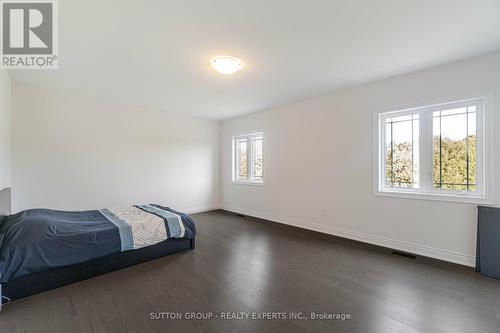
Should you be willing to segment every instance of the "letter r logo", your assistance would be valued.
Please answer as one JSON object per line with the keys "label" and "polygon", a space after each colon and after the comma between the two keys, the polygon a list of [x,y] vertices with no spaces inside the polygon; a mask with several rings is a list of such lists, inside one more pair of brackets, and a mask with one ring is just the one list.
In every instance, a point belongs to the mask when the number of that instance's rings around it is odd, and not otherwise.
{"label": "letter r logo", "polygon": [[14,2],[2,2],[2,40],[3,54],[52,54],[53,44],[53,3],[49,2],[34,2],[30,3]]}

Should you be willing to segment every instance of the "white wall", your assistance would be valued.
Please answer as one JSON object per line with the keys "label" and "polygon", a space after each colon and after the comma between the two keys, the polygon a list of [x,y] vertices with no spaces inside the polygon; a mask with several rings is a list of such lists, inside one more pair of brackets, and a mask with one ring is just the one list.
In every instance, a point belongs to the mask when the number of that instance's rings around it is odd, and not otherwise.
{"label": "white wall", "polygon": [[11,85],[8,73],[4,70],[0,70],[0,190],[11,186]]}
{"label": "white wall", "polygon": [[[497,134],[500,128],[500,52],[473,59],[334,93],[329,95],[223,122],[221,139],[222,149],[221,191],[224,209],[312,229],[472,266],[474,262],[477,208],[473,205],[445,202],[379,197],[372,195],[373,187],[373,112],[378,109],[491,89],[494,94],[494,127]],[[231,137],[239,133],[264,128],[266,137],[266,177],[264,186],[235,185],[231,183]],[[500,135],[495,136],[495,188],[497,205],[500,198]]]}
{"label": "white wall", "polygon": [[191,211],[208,209],[219,206],[219,156],[220,126],[218,122],[178,114],[140,108],[82,96],[66,95],[30,87],[15,85],[13,89],[13,154],[12,163],[13,211],[36,207],[43,207],[68,210],[79,209],[91,209],[139,203],[156,203],[168,205],[175,209]]}

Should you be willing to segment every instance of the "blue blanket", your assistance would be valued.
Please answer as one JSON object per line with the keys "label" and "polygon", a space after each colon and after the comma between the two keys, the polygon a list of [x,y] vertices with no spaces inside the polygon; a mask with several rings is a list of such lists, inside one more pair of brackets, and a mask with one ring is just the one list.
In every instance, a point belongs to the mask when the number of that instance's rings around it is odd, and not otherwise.
{"label": "blue blanket", "polygon": [[[13,279],[41,271],[80,263],[104,256],[153,244],[154,240],[143,240],[137,239],[141,235],[140,230],[147,226],[148,220],[140,225],[128,225],[127,220],[114,215],[110,210],[97,210],[72,212],[43,209],[30,209],[4,218],[0,223],[0,283],[5,283]],[[169,208],[151,204],[134,206],[148,214],[153,214],[152,220],[160,218],[165,222],[158,229],[164,228],[165,237],[155,240],[159,242],[169,238],[194,238],[196,233],[194,223],[189,216],[175,211]],[[173,216],[177,216],[178,222],[175,226]]]}

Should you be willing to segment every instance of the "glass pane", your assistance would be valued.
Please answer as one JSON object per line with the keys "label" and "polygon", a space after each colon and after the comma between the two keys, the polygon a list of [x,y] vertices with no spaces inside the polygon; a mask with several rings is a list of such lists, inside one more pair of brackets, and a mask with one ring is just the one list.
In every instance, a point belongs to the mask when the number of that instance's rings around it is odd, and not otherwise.
{"label": "glass pane", "polygon": [[433,117],[434,167],[433,173],[434,187],[446,190],[459,191],[476,191],[476,119],[475,106],[472,112],[468,112],[468,108],[461,108],[434,112]]}
{"label": "glass pane", "polygon": [[459,190],[463,191],[467,189],[467,145],[466,141],[467,133],[467,121],[466,114],[456,114],[449,116],[441,116],[441,173],[442,189]]}
{"label": "glass pane", "polygon": [[257,136],[252,138],[253,144],[253,179],[255,180],[259,180],[259,181],[263,179],[263,137],[261,136]]}
{"label": "glass pane", "polygon": [[412,115],[387,118],[386,123],[386,185],[390,187],[409,188],[419,187],[419,114]]}
{"label": "glass pane", "polygon": [[246,138],[244,139],[238,139],[236,142],[236,147],[237,153],[236,160],[237,166],[236,164],[237,172],[237,178],[241,180],[245,180],[248,178],[247,155],[247,140]]}

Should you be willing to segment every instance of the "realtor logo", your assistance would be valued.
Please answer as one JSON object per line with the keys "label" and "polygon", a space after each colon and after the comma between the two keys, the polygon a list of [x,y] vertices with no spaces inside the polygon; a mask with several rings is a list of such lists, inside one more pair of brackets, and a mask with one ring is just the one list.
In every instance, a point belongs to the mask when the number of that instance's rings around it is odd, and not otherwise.
{"label": "realtor logo", "polygon": [[2,32],[1,68],[12,69],[54,69],[58,67],[57,42],[57,28],[56,5],[55,1],[51,0],[25,2],[5,0],[1,2]]}

